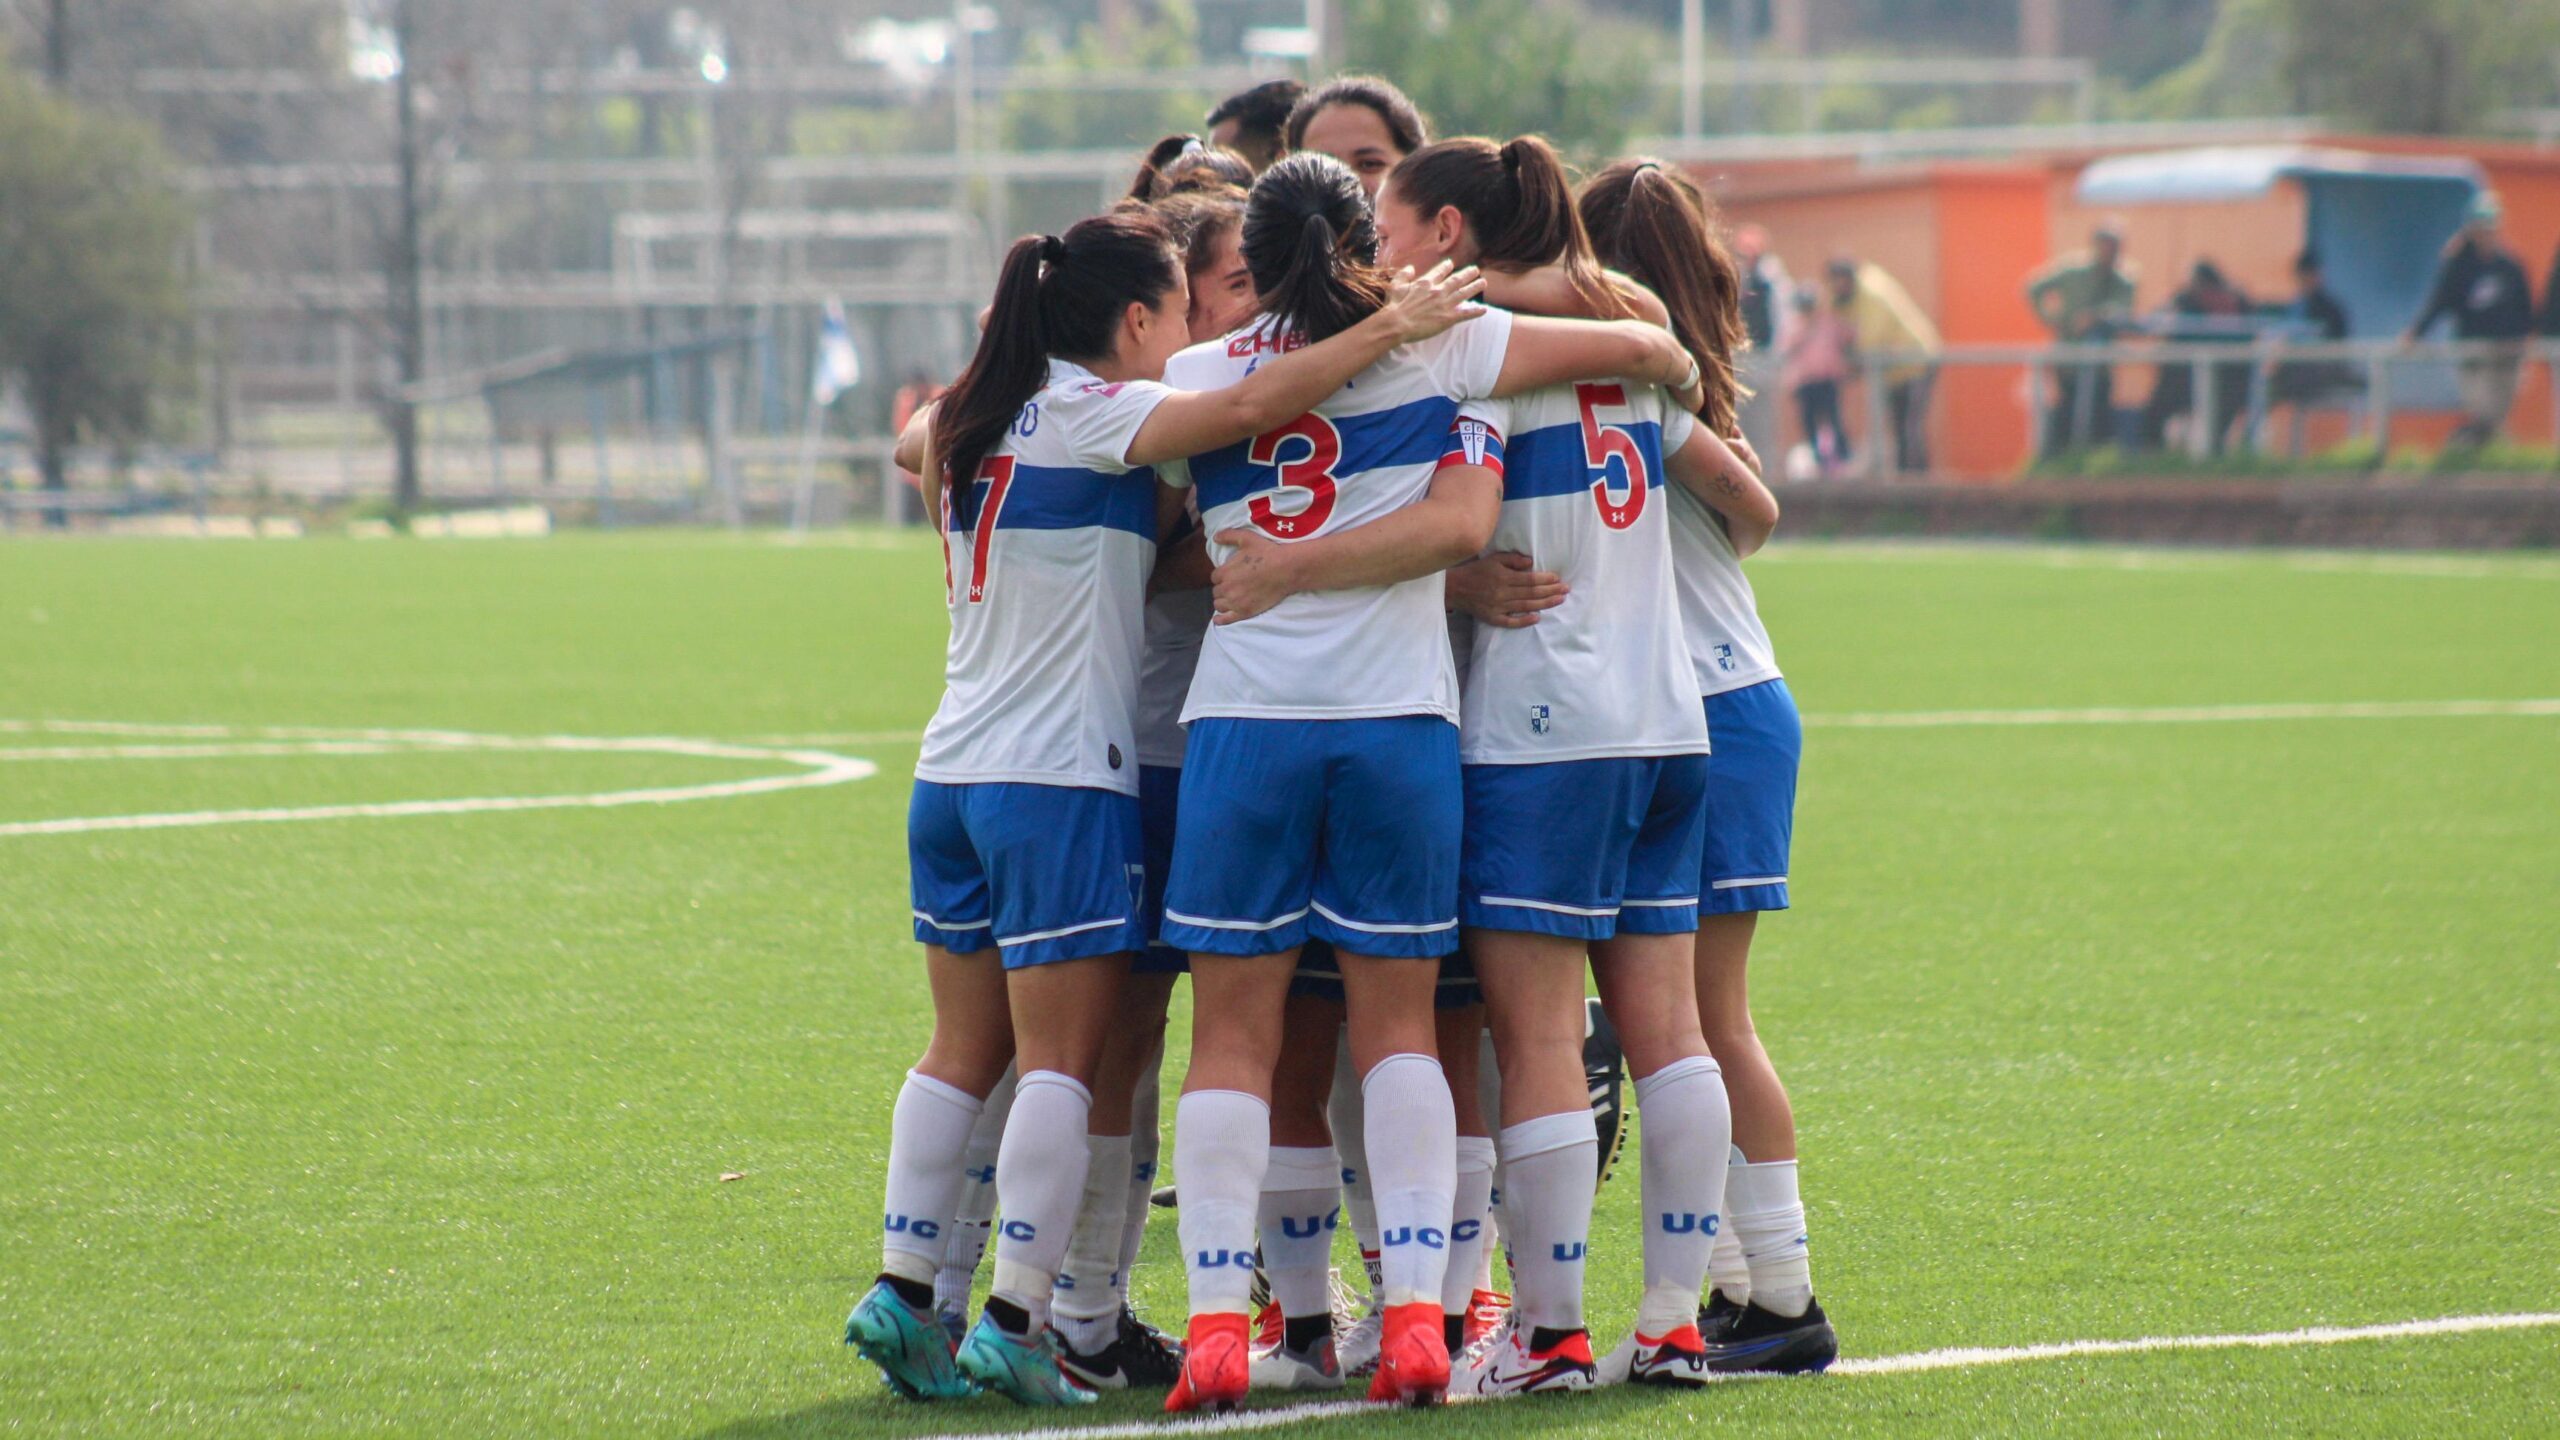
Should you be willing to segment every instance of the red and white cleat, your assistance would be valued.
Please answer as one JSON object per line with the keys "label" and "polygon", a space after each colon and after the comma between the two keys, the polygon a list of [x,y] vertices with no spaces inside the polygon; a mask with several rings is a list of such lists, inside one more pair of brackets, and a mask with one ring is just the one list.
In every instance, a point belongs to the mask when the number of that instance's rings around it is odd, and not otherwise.
{"label": "red and white cleat", "polygon": [[1249,1320],[1241,1314],[1194,1315],[1189,1324],[1181,1373],[1165,1402],[1166,1413],[1182,1413],[1202,1409],[1220,1413],[1235,1410],[1251,1386],[1251,1351]]}
{"label": "red and white cleat", "polygon": [[1471,1351],[1498,1328],[1512,1306],[1512,1297],[1505,1293],[1481,1288],[1473,1291],[1465,1318],[1464,1347]]}
{"label": "red and white cleat", "polygon": [[1532,1348],[1533,1330],[1515,1324],[1502,1342],[1488,1348],[1458,1377],[1456,1388],[1463,1393],[1487,1397],[1532,1393],[1559,1393],[1592,1389],[1597,1382],[1597,1368],[1585,1330],[1565,1331],[1545,1349]]}
{"label": "red and white cleat", "polygon": [[1379,1359],[1367,1396],[1368,1400],[1424,1407],[1441,1403],[1449,1386],[1451,1373],[1443,1315],[1436,1303],[1420,1302],[1388,1307],[1384,1312]]}

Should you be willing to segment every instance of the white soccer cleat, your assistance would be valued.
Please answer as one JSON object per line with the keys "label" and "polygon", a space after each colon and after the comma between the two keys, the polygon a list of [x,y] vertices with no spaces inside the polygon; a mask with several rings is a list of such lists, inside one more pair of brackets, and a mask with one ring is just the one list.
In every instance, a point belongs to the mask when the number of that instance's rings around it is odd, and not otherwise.
{"label": "white soccer cleat", "polygon": [[1376,1369],[1383,1337],[1383,1315],[1375,1307],[1365,1310],[1357,1321],[1341,1332],[1337,1344],[1337,1357],[1341,1375],[1358,1377],[1367,1376]]}
{"label": "white soccer cleat", "polygon": [[1451,1392],[1489,1398],[1532,1393],[1546,1394],[1590,1390],[1597,1384],[1597,1365],[1591,1354],[1586,1331],[1568,1331],[1543,1352],[1530,1347],[1530,1333],[1515,1328],[1500,1342],[1471,1357],[1471,1363],[1452,1379]]}
{"label": "white soccer cleat", "polygon": [[1694,1324],[1680,1326],[1660,1338],[1632,1332],[1597,1365],[1597,1383],[1604,1386],[1629,1383],[1680,1386],[1702,1386],[1711,1381],[1704,1342]]}
{"label": "white soccer cleat", "polygon": [[1293,1351],[1284,1344],[1256,1352],[1250,1365],[1252,1389],[1294,1392],[1337,1390],[1345,1383],[1333,1340],[1329,1336],[1320,1339],[1306,1351]]}

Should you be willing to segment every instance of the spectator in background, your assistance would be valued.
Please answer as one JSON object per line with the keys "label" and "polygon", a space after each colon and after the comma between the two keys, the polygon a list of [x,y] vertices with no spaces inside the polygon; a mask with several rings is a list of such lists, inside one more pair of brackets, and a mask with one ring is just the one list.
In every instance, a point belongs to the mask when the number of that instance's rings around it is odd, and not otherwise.
{"label": "spectator in background", "polygon": [[1742,360],[1740,379],[1747,393],[1738,411],[1744,438],[1765,462],[1774,464],[1779,457],[1778,410],[1783,371],[1779,331],[1787,313],[1791,284],[1782,264],[1769,249],[1769,236],[1761,225],[1744,225],[1734,233],[1733,248],[1742,283],[1740,302],[1750,346]]}
{"label": "spectator in background", "polygon": [[1289,115],[1305,92],[1305,86],[1294,78],[1269,81],[1233,95],[1218,104],[1203,121],[1211,143],[1242,155],[1257,176],[1286,152],[1284,132]]}
{"label": "spectator in background", "polygon": [[1938,331],[1897,280],[1879,266],[1844,256],[1834,258],[1827,267],[1833,308],[1847,320],[1857,354],[1866,370],[1867,384],[1884,384],[1892,450],[1884,450],[1884,437],[1870,437],[1880,456],[1889,453],[1899,473],[1923,473],[1929,466],[1929,399],[1936,374],[1934,359],[1943,347]]}
{"label": "spectator in background", "polygon": [[[2130,269],[2122,264],[2122,232],[2110,222],[2095,230],[2088,251],[2061,257],[2029,281],[2026,294],[2032,308],[2056,339],[2065,344],[2104,344],[2131,320],[2136,287]],[[2046,418],[2043,453],[2048,458],[2089,440],[2113,433],[2112,370],[2105,364],[2076,364],[2055,367],[2056,392]]]}
{"label": "spectator in background", "polygon": [[[2349,312],[2327,287],[2321,259],[2316,249],[2306,249],[2295,260],[2293,270],[2297,291],[2295,299],[2278,312],[2294,338],[2323,343],[2346,341],[2352,330]],[[2362,382],[2355,366],[2346,361],[2283,361],[2273,371],[2269,392],[2270,402],[2300,406],[2357,390]]]}
{"label": "spectator in background", "polygon": [[2545,297],[2539,332],[2546,338],[2560,339],[2560,248],[2556,248],[2545,290]]}
{"label": "spectator in background", "polygon": [[[2248,362],[2216,363],[2209,367],[2210,394],[2199,417],[2192,362],[2174,361],[2157,365],[2153,390],[2143,412],[2142,439],[2144,449],[2164,449],[2170,422],[2180,416],[2207,427],[2211,453],[2222,454],[2228,426],[2246,407],[2252,366]],[[2251,300],[2209,259],[2199,259],[2155,328],[2172,344],[2244,344],[2254,337]]]}
{"label": "spectator in background", "polygon": [[1841,392],[1852,371],[1857,340],[1848,320],[1812,289],[1799,289],[1793,294],[1791,319],[1781,342],[1785,383],[1796,400],[1804,444],[1810,448],[1816,472],[1829,479],[1844,470],[1852,454],[1842,415]]}
{"label": "spectator in background", "polygon": [[[916,369],[893,396],[890,435],[902,437],[917,413],[938,399],[943,387],[935,384],[924,370]],[[920,494],[920,475],[902,468],[900,472],[910,489]],[[900,500],[896,523],[907,524],[908,506]]]}
{"label": "spectator in background", "polygon": [[2520,261],[2499,240],[2503,208],[2495,192],[2483,191],[2475,197],[2465,227],[2446,248],[2424,307],[2403,338],[2403,345],[2414,345],[2437,320],[2451,316],[2456,340],[2504,343],[2501,349],[2461,358],[2458,368],[2465,422],[2448,441],[2449,448],[2475,449],[2490,443],[2502,429],[2514,399],[2522,366],[2522,345],[2535,327],[2530,281]]}

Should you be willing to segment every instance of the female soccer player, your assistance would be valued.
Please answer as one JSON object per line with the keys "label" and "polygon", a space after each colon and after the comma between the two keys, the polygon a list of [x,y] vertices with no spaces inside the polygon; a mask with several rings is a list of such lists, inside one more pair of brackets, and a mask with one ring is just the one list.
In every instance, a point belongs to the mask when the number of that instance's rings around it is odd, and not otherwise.
{"label": "female soccer player", "polygon": [[[1435,342],[1398,350],[1309,412],[1243,442],[1200,454],[1166,480],[1195,485],[1216,560],[1246,527],[1289,546],[1343,528],[1361,534],[1327,588],[1290,596],[1265,613],[1211,629],[1184,713],[1190,728],[1163,938],[1192,952],[1195,1032],[1175,1138],[1192,1315],[1184,1372],[1167,1409],[1234,1405],[1249,1386],[1248,1296],[1282,1010],[1300,944],[1315,936],[1337,948],[1348,998],[1350,1045],[1367,1102],[1370,1164],[1381,1231],[1385,1336],[1371,1396],[1420,1402],[1439,1398],[1449,1379],[1440,1300],[1456,1158],[1453,1104],[1433,1047],[1433,989],[1457,929],[1459,802],[1455,687],[1438,573],[1481,549],[1499,509],[1492,485],[1434,486],[1431,476],[1460,404],[1585,377],[1621,374],[1652,384],[1694,383],[1696,366],[1663,330],[1637,324],[1514,319],[1496,312]],[[1186,351],[1167,372],[1170,383],[1221,384],[1361,322],[1385,295],[1373,217],[1355,174],[1329,157],[1297,154],[1268,170],[1251,193],[1242,246],[1267,318],[1223,343]]]}
{"label": "female soccer player", "polygon": [[[924,1399],[964,1394],[974,1384],[1031,1404],[1084,1404],[1094,1397],[1060,1371],[1046,1311],[1086,1177],[1090,1082],[1134,952],[1144,944],[1134,720],[1143,592],[1155,554],[1157,496],[1149,466],[1241,441],[1302,413],[1397,346],[1435,335],[1464,317],[1476,281],[1442,272],[1397,290],[1359,323],[1214,393],[1183,393],[1159,383],[1166,359],[1188,342],[1186,282],[1168,232],[1153,214],[1124,210],[1078,223],[1063,237],[1025,237],[1008,252],[978,351],[935,415],[925,485],[944,532],[952,628],[944,697],[924,740],[909,821],[915,924],[937,1010],[933,1039],[896,1101],[886,1188],[882,1276],[849,1316],[847,1334],[901,1392]],[[1019,1085],[996,1165],[1001,1222],[993,1296],[955,1356],[931,1315],[932,1288],[974,1118],[997,1078],[1018,1059]]]}
{"label": "female soccer player", "polygon": [[[1721,1082],[1698,1027],[1690,968],[1708,731],[1688,686],[1661,489],[1668,455],[1687,481],[1716,461],[1689,414],[1657,389],[1580,383],[1466,409],[1444,465],[1493,472],[1504,493],[1496,544],[1532,556],[1568,586],[1568,600],[1533,627],[1478,629],[1467,680],[1461,745],[1467,800],[1461,899],[1468,949],[1487,994],[1503,1076],[1505,1199],[1519,1317],[1511,1336],[1472,1367],[1466,1387],[1484,1395],[1589,1388],[1597,1372],[1582,1318],[1581,1259],[1587,1247],[1597,1140],[1582,1071],[1582,956],[1588,949],[1646,1115],[1644,1378],[1706,1379],[1694,1318],[1721,1206],[1728,1124]],[[1471,257],[1498,274],[1552,269],[1585,306],[1607,312],[1625,304],[1589,253],[1562,164],[1543,141],[1528,137],[1501,146],[1473,138],[1427,146],[1394,169],[1378,200],[1389,263],[1420,255]],[[1280,562],[1302,573],[1322,563],[1317,545]]]}
{"label": "female soccer player", "polygon": [[[1685,635],[1712,736],[1695,976],[1702,1023],[1731,1095],[1735,1149],[1727,1193],[1728,1225],[1717,1250],[1715,1303],[1700,1315],[1710,1370],[1721,1371],[1819,1371],[1837,1356],[1837,1339],[1811,1292],[1804,1214],[1797,1187],[1794,1123],[1788,1097],[1752,1025],[1745,968],[1758,911],[1784,909],[1801,725],[1740,562],[1764,544],[1779,518],[1776,498],[1747,470],[1727,468],[1718,489],[1674,496],[1669,507]],[[1656,162],[1637,160],[1613,164],[1588,182],[1580,210],[1602,256],[1655,290],[1671,309],[1675,327],[1716,382],[1702,421],[1715,434],[1733,433],[1734,360],[1742,342],[1738,271],[1714,231],[1707,202],[1694,183]]]}
{"label": "female soccer player", "polygon": [[1250,186],[1256,173],[1243,156],[1190,134],[1174,134],[1159,141],[1144,155],[1127,198],[1151,204],[1181,190],[1231,186]]}
{"label": "female soccer player", "polygon": [[1428,142],[1428,126],[1418,107],[1393,84],[1375,76],[1346,75],[1301,98],[1289,118],[1285,134],[1290,152],[1312,151],[1332,156],[1352,170],[1365,193],[1374,199],[1389,172],[1408,155]]}

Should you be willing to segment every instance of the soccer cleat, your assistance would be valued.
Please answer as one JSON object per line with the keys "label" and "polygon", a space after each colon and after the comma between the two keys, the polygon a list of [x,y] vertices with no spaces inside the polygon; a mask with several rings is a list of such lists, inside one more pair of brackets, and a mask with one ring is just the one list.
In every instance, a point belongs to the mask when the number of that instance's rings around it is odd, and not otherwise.
{"label": "soccer cleat", "polygon": [[1253,1346],[1257,1352],[1270,1349],[1281,1344],[1285,1333],[1286,1317],[1277,1303],[1265,1301],[1255,1311],[1252,1323]]}
{"label": "soccer cleat", "polygon": [[1634,1332],[1598,1364],[1597,1383],[1604,1385],[1627,1383],[1690,1386],[1705,1385],[1712,1378],[1705,1361],[1705,1343],[1694,1325],[1681,1325],[1660,1338]]}
{"label": "soccer cleat", "polygon": [[1805,1374],[1823,1372],[1839,1355],[1837,1338],[1818,1302],[1810,1302],[1803,1316],[1783,1317],[1752,1302],[1743,1306],[1733,1320],[1705,1342],[1705,1364],[1710,1371],[1721,1374]]}
{"label": "soccer cleat", "polygon": [[1595,1189],[1610,1179],[1626,1138],[1624,1090],[1626,1066],[1622,1047],[1598,997],[1586,999],[1586,1019],[1583,1057],[1590,1108],[1593,1112],[1598,1141],[1598,1168]]}
{"label": "soccer cleat", "polygon": [[966,1310],[936,1307],[935,1318],[947,1337],[949,1349],[955,1351],[966,1337],[969,1322]]}
{"label": "soccer cleat", "polygon": [[1384,1323],[1379,1309],[1371,1302],[1348,1327],[1339,1329],[1337,1352],[1342,1371],[1347,1376],[1360,1377],[1370,1375],[1377,1366],[1383,1333]]}
{"label": "soccer cleat", "polygon": [[879,1367],[888,1386],[901,1395],[916,1400],[957,1399],[974,1393],[974,1386],[955,1366],[951,1345],[933,1317],[914,1310],[883,1280],[865,1294],[847,1318],[845,1342]]}
{"label": "soccer cleat", "polygon": [[1185,1413],[1199,1408],[1221,1413],[1235,1409],[1251,1386],[1251,1351],[1247,1318],[1241,1314],[1194,1315],[1189,1325],[1180,1373],[1163,1407],[1169,1413]]}
{"label": "soccer cleat", "polygon": [[1255,1350],[1250,1367],[1250,1382],[1253,1389],[1297,1392],[1341,1389],[1344,1382],[1332,1336],[1323,1336],[1304,1351],[1292,1350],[1284,1344]]}
{"label": "soccer cleat", "polygon": [[1544,1350],[1531,1348],[1531,1332],[1515,1327],[1503,1343],[1488,1350],[1460,1377],[1456,1387],[1464,1393],[1485,1397],[1571,1392],[1592,1389],[1597,1382],[1597,1365],[1590,1350],[1587,1332],[1579,1329],[1565,1332]]}
{"label": "soccer cleat", "polygon": [[1072,1376],[1061,1364],[1061,1347],[1054,1331],[1044,1330],[1036,1336],[1018,1336],[1004,1329],[990,1316],[982,1316],[953,1357],[958,1370],[981,1388],[1029,1406],[1075,1406],[1095,1403],[1099,1396]]}
{"label": "soccer cleat", "polygon": [[1060,1363],[1070,1376],[1094,1391],[1169,1388],[1179,1376],[1180,1357],[1165,1337],[1139,1322],[1125,1307],[1120,1313],[1116,1335],[1098,1351],[1090,1354],[1079,1352],[1060,1335]]}
{"label": "soccer cleat", "polygon": [[1150,1198],[1151,1205],[1156,1208],[1178,1209],[1179,1203],[1176,1185],[1169,1184],[1152,1191]]}
{"label": "soccer cleat", "polygon": [[1385,1308],[1378,1360],[1367,1395],[1368,1400],[1422,1407],[1441,1404],[1449,1387],[1451,1376],[1450,1358],[1445,1342],[1444,1317],[1437,1303],[1419,1302]]}
{"label": "soccer cleat", "polygon": [[1463,1336],[1465,1350],[1472,1351],[1500,1326],[1512,1306],[1512,1296],[1503,1293],[1480,1288],[1473,1291],[1466,1315]]}
{"label": "soccer cleat", "polygon": [[1696,1324],[1704,1341],[1713,1343],[1721,1339],[1726,1331],[1737,1321],[1745,1308],[1744,1303],[1733,1299],[1720,1290],[1710,1290],[1707,1299],[1700,1307]]}

